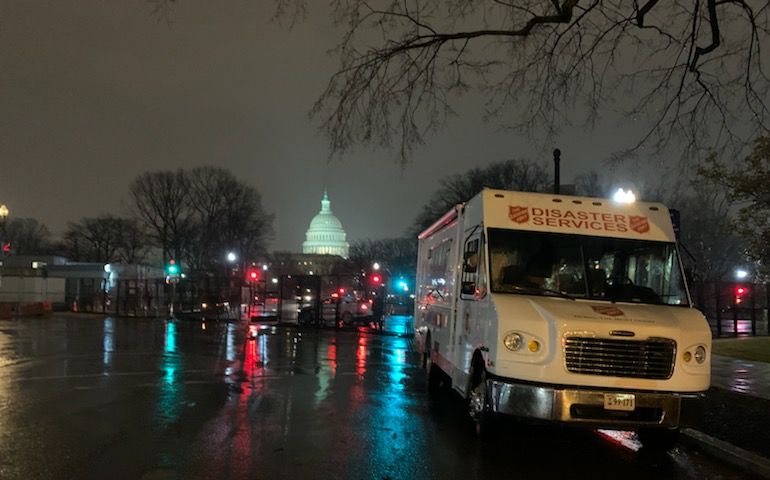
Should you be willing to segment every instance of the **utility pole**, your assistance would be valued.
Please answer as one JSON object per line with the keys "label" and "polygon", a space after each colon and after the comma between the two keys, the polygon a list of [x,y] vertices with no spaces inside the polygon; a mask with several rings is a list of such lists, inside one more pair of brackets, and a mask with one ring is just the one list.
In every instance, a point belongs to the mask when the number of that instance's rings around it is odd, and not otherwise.
{"label": "utility pole", "polygon": [[560,191],[560,159],[561,151],[557,148],[553,151],[554,167],[554,193],[559,195]]}

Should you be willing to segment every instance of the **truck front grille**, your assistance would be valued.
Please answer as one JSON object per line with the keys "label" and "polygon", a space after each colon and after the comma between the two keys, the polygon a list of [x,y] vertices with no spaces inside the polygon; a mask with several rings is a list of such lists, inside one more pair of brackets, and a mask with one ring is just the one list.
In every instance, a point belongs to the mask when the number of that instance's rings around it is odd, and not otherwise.
{"label": "truck front grille", "polygon": [[567,371],[574,373],[592,375],[654,379],[669,379],[673,373],[676,344],[673,340],[660,338],[649,339],[640,341],[636,340],[606,339],[600,338],[571,336],[564,339],[564,353]]}

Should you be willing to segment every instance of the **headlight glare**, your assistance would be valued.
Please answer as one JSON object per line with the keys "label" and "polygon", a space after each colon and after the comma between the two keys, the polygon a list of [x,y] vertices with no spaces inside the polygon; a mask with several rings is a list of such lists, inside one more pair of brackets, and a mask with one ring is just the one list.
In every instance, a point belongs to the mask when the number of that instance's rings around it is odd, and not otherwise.
{"label": "headlight glare", "polygon": [[503,341],[506,348],[512,351],[516,351],[520,349],[522,342],[522,338],[520,334],[516,333],[509,333],[504,337]]}
{"label": "headlight glare", "polygon": [[698,346],[695,350],[694,358],[698,364],[703,364],[706,359],[706,350],[704,346]]}

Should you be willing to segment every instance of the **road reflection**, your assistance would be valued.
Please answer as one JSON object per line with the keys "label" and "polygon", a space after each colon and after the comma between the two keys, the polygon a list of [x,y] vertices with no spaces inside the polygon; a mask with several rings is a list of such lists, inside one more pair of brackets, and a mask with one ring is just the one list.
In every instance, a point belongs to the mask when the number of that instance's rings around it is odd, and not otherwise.
{"label": "road reflection", "polygon": [[160,365],[161,377],[159,385],[159,392],[154,419],[156,424],[165,428],[179,419],[184,388],[184,384],[181,380],[182,360],[177,349],[177,326],[175,321],[165,321],[163,352]]}
{"label": "road reflection", "polygon": [[103,322],[103,358],[102,362],[104,366],[104,373],[107,374],[112,362],[112,356],[114,348],[114,321],[112,317],[106,317]]}
{"label": "road reflection", "polygon": [[426,440],[422,420],[413,413],[415,399],[406,394],[405,387],[407,372],[406,342],[400,340],[392,349],[383,349],[382,357],[384,372],[384,380],[380,386],[382,393],[378,394],[380,400],[375,412],[368,416],[368,435],[374,448],[370,453],[377,478],[408,478],[418,471],[418,462],[422,461],[418,452],[424,451]]}

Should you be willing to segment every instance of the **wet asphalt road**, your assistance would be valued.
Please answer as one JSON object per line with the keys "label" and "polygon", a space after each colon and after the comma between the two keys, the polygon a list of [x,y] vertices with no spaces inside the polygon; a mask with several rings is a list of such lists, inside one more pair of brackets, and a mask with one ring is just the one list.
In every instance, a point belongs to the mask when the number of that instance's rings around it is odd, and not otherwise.
{"label": "wet asphalt road", "polygon": [[46,319],[0,321],[0,479],[69,478],[148,479],[246,478],[397,479],[426,478],[515,479],[570,478],[714,478],[743,479],[748,475],[684,447],[666,455],[645,455],[591,432],[529,427],[508,422],[487,437],[477,438],[465,416],[462,402],[450,395],[433,402],[424,392],[425,379],[410,348],[410,339],[351,331],[269,328],[250,340],[248,325],[221,322],[175,321],[64,315]]}

